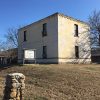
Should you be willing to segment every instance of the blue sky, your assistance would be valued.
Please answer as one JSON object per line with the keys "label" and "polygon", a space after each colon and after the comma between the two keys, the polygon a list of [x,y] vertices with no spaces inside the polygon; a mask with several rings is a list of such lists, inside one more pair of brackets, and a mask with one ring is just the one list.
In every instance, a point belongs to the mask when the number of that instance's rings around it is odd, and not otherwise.
{"label": "blue sky", "polygon": [[21,25],[21,26],[29,24],[40,19],[52,14],[56,12],[60,12],[66,14],[64,15],[68,15],[84,21],[86,21],[88,17],[94,9],[95,10],[100,10],[100,0],[0,0],[0,40],[3,40],[4,34],[6,34],[8,28],[13,27],[17,27]]}

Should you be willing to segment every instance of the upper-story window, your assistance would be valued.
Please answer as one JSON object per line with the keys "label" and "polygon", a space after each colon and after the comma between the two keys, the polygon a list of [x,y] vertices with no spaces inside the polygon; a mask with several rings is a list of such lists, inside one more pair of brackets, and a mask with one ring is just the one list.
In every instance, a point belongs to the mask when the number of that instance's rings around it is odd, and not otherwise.
{"label": "upper-story window", "polygon": [[78,25],[76,24],[74,24],[74,28],[75,36],[78,37]]}
{"label": "upper-story window", "polygon": [[27,41],[26,35],[27,37],[26,33],[27,35],[27,31],[24,31],[24,41]]}
{"label": "upper-story window", "polygon": [[42,36],[45,37],[43,36],[47,36],[47,23],[44,23],[43,26]]}

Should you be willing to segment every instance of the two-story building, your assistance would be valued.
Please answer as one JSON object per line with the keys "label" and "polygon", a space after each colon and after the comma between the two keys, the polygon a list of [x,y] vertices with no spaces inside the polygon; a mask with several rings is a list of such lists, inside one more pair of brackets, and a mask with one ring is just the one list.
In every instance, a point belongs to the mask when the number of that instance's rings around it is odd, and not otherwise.
{"label": "two-story building", "polygon": [[90,39],[88,30],[89,26],[84,22],[65,15],[58,13],[56,13],[43,19],[26,26],[20,29],[19,28],[18,37],[18,62],[22,64],[25,54],[24,50],[35,50],[35,54],[36,62],[39,63],[90,63],[91,61],[91,54]]}

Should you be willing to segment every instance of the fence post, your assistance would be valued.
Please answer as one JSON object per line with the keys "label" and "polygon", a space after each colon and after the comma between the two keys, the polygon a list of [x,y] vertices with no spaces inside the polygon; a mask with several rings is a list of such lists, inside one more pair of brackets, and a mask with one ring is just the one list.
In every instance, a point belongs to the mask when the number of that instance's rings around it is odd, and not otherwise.
{"label": "fence post", "polygon": [[3,100],[24,100],[24,93],[25,85],[24,80],[25,82],[25,76],[21,73],[15,73],[11,74],[8,74],[6,78],[5,88],[4,92],[4,96]]}

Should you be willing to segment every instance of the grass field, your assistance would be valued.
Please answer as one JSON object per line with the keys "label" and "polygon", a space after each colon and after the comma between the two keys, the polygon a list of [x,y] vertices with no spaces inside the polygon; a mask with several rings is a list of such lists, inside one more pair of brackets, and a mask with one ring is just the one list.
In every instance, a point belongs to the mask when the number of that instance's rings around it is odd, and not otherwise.
{"label": "grass field", "polygon": [[25,100],[100,100],[100,65],[29,65],[31,66],[26,65],[24,66],[14,66],[10,68],[4,70],[0,70],[0,100],[2,100],[4,87],[5,77],[6,75],[10,73],[17,72],[23,73],[26,77],[26,82],[25,80],[26,85],[25,94]]}

